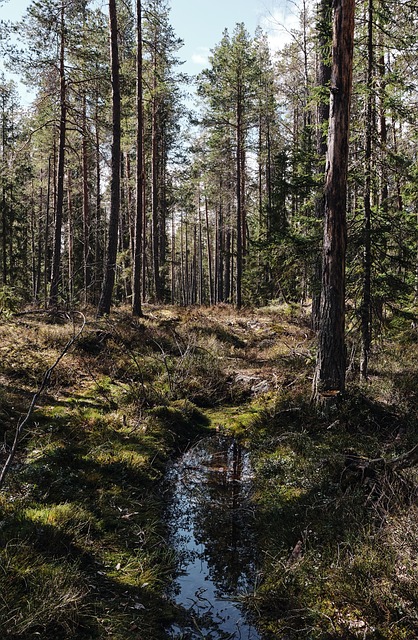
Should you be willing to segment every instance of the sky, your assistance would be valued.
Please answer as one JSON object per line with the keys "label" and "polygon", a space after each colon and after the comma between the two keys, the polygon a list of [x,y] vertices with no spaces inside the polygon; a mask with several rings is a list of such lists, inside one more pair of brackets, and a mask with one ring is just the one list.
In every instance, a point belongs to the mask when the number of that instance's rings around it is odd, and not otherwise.
{"label": "sky", "polygon": [[[257,26],[261,26],[269,36],[272,49],[279,49],[289,38],[288,30],[298,25],[296,0],[171,0],[170,21],[176,35],[183,40],[184,45],[178,53],[178,57],[185,62],[181,70],[191,75],[197,74],[206,67],[209,53],[220,41],[225,27],[232,33],[236,23],[243,22],[252,36]],[[19,20],[32,0],[0,0],[0,20]],[[23,103],[29,101],[31,96],[21,91]]]}
{"label": "sky", "polygon": [[286,29],[296,25],[297,19],[297,10],[295,10],[295,3],[289,0],[171,0],[171,23],[176,33],[184,42],[184,46],[178,54],[186,61],[185,65],[187,73],[196,73],[202,70],[207,64],[207,57],[211,49],[220,42],[225,27],[231,33],[237,23],[243,22],[249,32],[253,35],[257,26],[261,26],[270,35],[272,45],[275,49],[287,39]]}

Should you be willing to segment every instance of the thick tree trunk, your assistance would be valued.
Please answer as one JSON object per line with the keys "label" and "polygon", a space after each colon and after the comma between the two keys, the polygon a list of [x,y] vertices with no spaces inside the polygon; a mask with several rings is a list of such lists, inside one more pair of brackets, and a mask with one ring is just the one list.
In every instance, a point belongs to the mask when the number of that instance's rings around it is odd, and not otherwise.
{"label": "thick tree trunk", "polygon": [[116,0],[109,0],[110,47],[111,55],[112,97],[112,134],[113,138],[112,145],[111,174],[111,200],[108,237],[107,255],[104,279],[97,315],[101,316],[110,313],[113,291],[115,280],[118,237],[118,229],[120,210],[120,164],[121,142],[121,106],[120,83],[119,54],[117,37],[118,33],[116,5]]}
{"label": "thick tree trunk", "polygon": [[330,118],[328,142],[325,196],[325,210],[320,323],[318,338],[318,351],[314,390],[318,401],[325,397],[337,396],[345,391],[346,360],[345,337],[345,263],[347,230],[346,225],[347,173],[349,141],[349,125],[352,79],[354,26],[355,0],[334,0],[334,10]]}

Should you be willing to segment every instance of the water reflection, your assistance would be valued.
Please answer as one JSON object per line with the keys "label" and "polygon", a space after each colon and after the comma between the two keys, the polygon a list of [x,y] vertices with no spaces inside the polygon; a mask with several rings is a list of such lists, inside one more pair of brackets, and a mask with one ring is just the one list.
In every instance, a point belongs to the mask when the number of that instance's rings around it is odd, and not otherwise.
{"label": "water reflection", "polygon": [[237,601],[240,595],[251,592],[255,570],[255,538],[252,530],[253,512],[250,500],[251,482],[251,472],[248,454],[234,439],[218,436],[202,440],[185,454],[171,469],[168,478],[173,491],[169,512],[169,523],[172,543],[178,554],[179,574],[174,586],[172,596],[174,601],[183,607],[183,620],[170,629],[170,638],[193,640],[205,638],[209,640],[259,640],[260,636],[246,618],[244,612]]}

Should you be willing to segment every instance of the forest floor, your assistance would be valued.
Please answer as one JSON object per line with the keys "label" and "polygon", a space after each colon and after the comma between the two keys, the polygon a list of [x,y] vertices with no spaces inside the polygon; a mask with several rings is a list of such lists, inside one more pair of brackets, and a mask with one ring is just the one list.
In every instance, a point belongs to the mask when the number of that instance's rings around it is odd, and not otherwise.
{"label": "forest floor", "polygon": [[[418,637],[418,518],[416,502],[417,467],[400,457],[416,446],[418,395],[418,334],[405,323],[393,320],[373,350],[369,382],[357,384],[355,337],[351,336],[348,394],[338,407],[324,413],[310,403],[315,347],[306,309],[288,305],[239,312],[228,306],[204,309],[145,306],[144,318],[133,320],[125,310],[116,310],[108,320],[88,316],[83,333],[53,371],[46,390],[38,400],[0,494],[0,636],[6,638],[160,640],[177,612],[165,597],[175,568],[174,552],[167,546],[162,481],[168,461],[209,430],[220,429],[240,437],[251,451],[255,477],[254,496],[261,563],[258,585],[247,601],[264,640],[355,639],[411,640]],[[24,417],[48,367],[52,365],[80,324],[60,315],[29,312],[0,319],[0,466],[6,460],[18,421]]]}

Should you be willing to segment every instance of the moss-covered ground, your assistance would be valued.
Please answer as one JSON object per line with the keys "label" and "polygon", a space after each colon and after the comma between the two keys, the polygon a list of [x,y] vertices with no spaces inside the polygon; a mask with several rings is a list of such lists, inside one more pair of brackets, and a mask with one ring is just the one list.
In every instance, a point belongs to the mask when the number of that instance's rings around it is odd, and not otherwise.
{"label": "moss-covered ground", "polygon": [[[100,321],[88,316],[83,335],[55,369],[27,427],[0,495],[0,638],[102,638],[156,640],[166,637],[164,628],[175,613],[165,596],[176,563],[165,539],[163,477],[167,461],[211,428],[232,431],[245,441],[252,451],[258,519],[260,570],[255,592],[247,601],[265,639],[364,639],[409,640],[418,637],[416,467],[393,467],[392,462],[416,444],[418,338],[408,326],[399,325],[375,346],[369,383],[359,386],[354,359],[350,370],[347,399],[326,415],[309,403],[315,344],[308,317],[293,306],[240,311],[224,306],[209,310],[145,307],[145,317],[134,321],[123,309]],[[29,313],[0,320],[0,464],[4,462],[18,422],[25,414],[47,368],[53,363],[75,329],[70,321],[46,314]]]}

